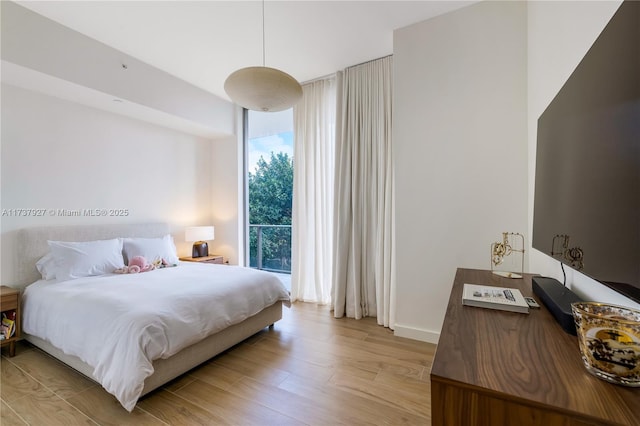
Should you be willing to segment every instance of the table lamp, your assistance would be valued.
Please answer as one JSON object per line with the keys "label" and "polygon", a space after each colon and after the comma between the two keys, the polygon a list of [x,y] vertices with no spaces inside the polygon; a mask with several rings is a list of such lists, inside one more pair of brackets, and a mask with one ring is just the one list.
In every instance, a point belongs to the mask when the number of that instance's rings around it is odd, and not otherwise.
{"label": "table lamp", "polygon": [[208,245],[204,240],[214,240],[214,226],[197,226],[193,227],[187,227],[185,233],[185,241],[190,242],[194,242],[192,252],[192,257],[195,258],[204,257],[209,255],[208,249]]}

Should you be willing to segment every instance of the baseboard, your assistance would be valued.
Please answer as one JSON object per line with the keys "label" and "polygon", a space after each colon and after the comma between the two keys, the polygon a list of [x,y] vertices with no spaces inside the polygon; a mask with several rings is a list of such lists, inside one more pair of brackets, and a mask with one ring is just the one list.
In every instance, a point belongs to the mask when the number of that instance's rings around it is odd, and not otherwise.
{"label": "baseboard", "polygon": [[394,329],[394,335],[400,337],[408,338],[435,344],[437,344],[440,336],[439,332],[430,331],[413,327],[405,326],[399,324],[395,324]]}

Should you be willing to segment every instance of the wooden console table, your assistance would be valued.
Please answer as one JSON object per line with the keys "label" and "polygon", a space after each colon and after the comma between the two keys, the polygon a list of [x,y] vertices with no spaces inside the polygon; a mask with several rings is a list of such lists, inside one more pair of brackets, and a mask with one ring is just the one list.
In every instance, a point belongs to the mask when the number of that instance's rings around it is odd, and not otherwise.
{"label": "wooden console table", "polygon": [[432,425],[541,425],[640,425],[640,388],[629,388],[608,383],[589,374],[583,366],[576,337],[565,333],[545,307],[530,310],[530,314],[515,313],[465,306],[461,304],[463,283],[470,283],[517,288],[526,296],[533,296],[531,288],[531,274],[521,279],[506,279],[493,274],[489,271],[458,269],[453,286],[431,373]]}

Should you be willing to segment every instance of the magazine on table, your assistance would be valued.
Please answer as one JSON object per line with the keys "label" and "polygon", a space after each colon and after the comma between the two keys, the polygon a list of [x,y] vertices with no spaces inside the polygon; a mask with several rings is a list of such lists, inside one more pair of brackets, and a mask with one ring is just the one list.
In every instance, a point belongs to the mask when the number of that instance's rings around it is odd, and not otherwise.
{"label": "magazine on table", "polygon": [[521,292],[517,289],[464,283],[462,301],[462,305],[524,313],[529,313],[529,307]]}

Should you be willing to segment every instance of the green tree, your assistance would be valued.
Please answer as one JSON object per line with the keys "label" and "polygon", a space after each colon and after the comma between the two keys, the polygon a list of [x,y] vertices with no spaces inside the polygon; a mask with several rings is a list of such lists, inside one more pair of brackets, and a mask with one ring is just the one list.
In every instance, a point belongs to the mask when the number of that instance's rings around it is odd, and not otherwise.
{"label": "green tree", "polygon": [[[263,157],[259,159],[255,173],[249,173],[249,220],[251,225],[291,225],[293,181],[293,159],[285,153],[272,153],[269,163]],[[262,239],[263,267],[285,270],[290,270],[289,260],[291,255],[291,227],[284,228],[262,228]],[[257,229],[253,226],[250,235],[250,248],[251,266],[257,266]]]}
{"label": "green tree", "polygon": [[251,224],[291,225],[293,176],[293,160],[285,153],[272,153],[269,163],[262,156],[258,161],[256,173],[249,173],[249,219]]}

